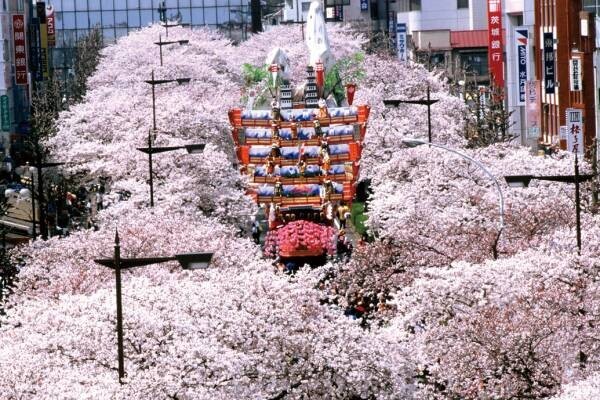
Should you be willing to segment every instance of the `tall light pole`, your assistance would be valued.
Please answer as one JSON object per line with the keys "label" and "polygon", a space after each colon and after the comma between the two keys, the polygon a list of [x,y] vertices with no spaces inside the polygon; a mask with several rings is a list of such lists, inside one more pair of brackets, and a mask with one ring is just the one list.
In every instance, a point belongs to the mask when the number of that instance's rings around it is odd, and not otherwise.
{"label": "tall light pole", "polygon": [[[154,74],[154,70],[152,70],[151,76],[151,80],[144,81],[152,86],[152,108],[153,126],[152,131],[154,132],[149,133],[148,140],[149,145],[148,146],[150,149],[152,146],[152,133],[157,134],[156,133],[157,131],[156,116],[156,101],[155,86],[168,83],[175,82],[178,84],[182,84],[190,82],[191,78],[166,79],[160,80],[156,80]],[[151,188],[150,206],[153,207],[154,205],[153,190],[153,177],[151,172],[150,175],[150,190]],[[152,152],[149,152],[149,159],[150,171],[152,171]]]}
{"label": "tall light pole", "polygon": [[431,114],[431,105],[436,103],[440,100],[436,99],[431,99],[430,87],[428,84],[426,92],[426,98],[417,100],[405,100],[389,99],[383,100],[384,105],[397,107],[401,104],[410,104],[427,105],[428,134],[428,140],[430,144],[432,141],[432,137]]}
{"label": "tall light pole", "polygon": [[166,41],[162,41],[162,37],[159,33],[159,41],[153,43],[159,46],[160,60],[160,65],[163,66],[163,58],[162,47],[166,45],[175,44],[184,45],[189,43],[189,40]]}
{"label": "tall light pole", "polygon": [[[495,244],[497,244],[504,228],[504,196],[500,184],[494,175],[480,162],[466,154],[442,145],[432,143],[417,139],[406,139],[401,141],[408,147],[414,147],[422,145],[427,145],[447,151],[459,156],[474,164],[484,172],[493,182],[497,190],[499,198],[499,229]],[[494,246],[493,251],[495,260],[498,256],[496,246]]]}
{"label": "tall light pole", "polygon": [[169,256],[142,258],[121,258],[120,253],[120,242],[118,232],[116,230],[115,237],[114,253],[113,258],[103,259],[94,259],[96,263],[110,268],[115,270],[116,288],[117,333],[118,370],[119,378],[119,383],[123,384],[125,376],[124,360],[122,299],[121,270],[130,268],[162,263],[170,261],[178,261],[183,269],[192,270],[204,269],[208,267],[213,255],[212,253],[194,253],[178,254],[173,256]]}
{"label": "tall light pole", "polygon": [[514,187],[528,187],[531,180],[542,180],[576,184],[575,185],[575,196],[576,230],[576,242],[578,255],[581,255],[581,225],[580,216],[581,212],[580,195],[580,183],[591,180],[597,175],[591,174],[579,174],[578,156],[575,152],[574,169],[574,175],[541,176],[529,175],[519,175],[505,176],[505,179],[509,186]]}
{"label": "tall light pole", "polygon": [[148,147],[137,148],[137,150],[148,154],[149,160],[149,174],[150,196],[150,204],[152,208],[154,205],[154,198],[153,175],[153,171],[152,154],[167,152],[181,149],[185,149],[189,154],[198,154],[202,152],[206,144],[194,144],[177,146],[161,147],[153,147],[152,142],[151,132],[149,132],[148,141]]}

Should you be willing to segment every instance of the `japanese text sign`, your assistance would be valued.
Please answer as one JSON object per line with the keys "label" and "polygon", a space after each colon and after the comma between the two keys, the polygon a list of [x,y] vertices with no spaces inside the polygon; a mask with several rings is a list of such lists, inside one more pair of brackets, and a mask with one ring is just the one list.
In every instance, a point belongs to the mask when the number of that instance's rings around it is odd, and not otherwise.
{"label": "japanese text sign", "polygon": [[583,111],[580,109],[569,108],[566,110],[567,134],[567,151],[570,151],[574,153],[583,154],[584,147],[583,136]]}
{"label": "japanese text sign", "polygon": [[517,28],[515,31],[517,58],[517,71],[518,93],[518,105],[524,105],[526,101],[526,83],[528,79],[528,61],[529,57],[528,34],[528,30],[525,28]]}
{"label": "japanese text sign", "polygon": [[407,61],[406,50],[406,46],[407,38],[406,36],[407,28],[406,24],[402,23],[397,23],[396,31],[397,35],[396,39],[397,45],[398,59],[401,61]]}
{"label": "japanese text sign", "polygon": [[25,26],[24,14],[15,14],[12,16],[13,24],[13,37],[15,58],[15,79],[17,85],[27,85],[28,81],[27,72],[28,74],[27,65],[26,43]]}
{"label": "japanese text sign", "polygon": [[491,76],[491,80],[496,87],[503,88],[504,86],[503,48],[502,29],[502,21],[501,0],[488,0],[488,49],[489,69]]}
{"label": "japanese text sign", "polygon": [[555,94],[555,62],[554,41],[552,32],[543,32],[543,64],[544,86],[544,90],[546,94]]}
{"label": "japanese text sign", "polygon": [[581,58],[572,58],[570,61],[570,91],[582,91],[581,84]]}

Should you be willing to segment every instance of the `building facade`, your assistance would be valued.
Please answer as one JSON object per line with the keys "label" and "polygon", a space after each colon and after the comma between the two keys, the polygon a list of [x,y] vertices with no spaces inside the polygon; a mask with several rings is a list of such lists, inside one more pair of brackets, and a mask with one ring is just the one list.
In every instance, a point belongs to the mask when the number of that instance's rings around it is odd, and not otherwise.
{"label": "building facade", "polygon": [[589,12],[584,11],[583,2],[568,0],[544,1],[538,0],[535,9],[535,61],[536,75],[541,79],[541,130],[540,143],[547,146],[559,143],[564,150],[567,142],[561,135],[561,127],[567,126],[566,115],[567,108],[575,108],[583,111],[583,135],[586,148],[591,146],[596,135],[595,110],[596,85],[594,79],[595,28]]}

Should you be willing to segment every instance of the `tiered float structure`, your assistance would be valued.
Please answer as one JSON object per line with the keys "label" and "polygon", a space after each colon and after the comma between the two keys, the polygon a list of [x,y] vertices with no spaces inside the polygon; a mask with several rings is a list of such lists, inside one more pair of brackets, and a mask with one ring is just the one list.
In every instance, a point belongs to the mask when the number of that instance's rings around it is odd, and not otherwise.
{"label": "tiered float structure", "polygon": [[274,90],[270,90],[272,101],[270,109],[233,109],[228,112],[241,173],[249,175],[251,181],[250,194],[266,212],[269,228],[265,242],[265,255],[284,258],[315,257],[334,253],[340,228],[337,211],[349,210],[355,193],[363,142],[366,132],[370,108],[366,105],[352,106],[355,85],[346,85],[346,98],[340,102],[344,107],[327,107],[326,96],[330,105],[338,103],[325,93],[324,83],[325,67],[322,61],[330,58],[323,16],[318,2],[310,5],[315,35],[324,35],[313,43],[307,40],[313,62],[306,69],[307,74],[305,83],[295,91],[286,73],[290,70],[287,58],[280,49],[274,49],[268,61],[268,71],[272,73]]}

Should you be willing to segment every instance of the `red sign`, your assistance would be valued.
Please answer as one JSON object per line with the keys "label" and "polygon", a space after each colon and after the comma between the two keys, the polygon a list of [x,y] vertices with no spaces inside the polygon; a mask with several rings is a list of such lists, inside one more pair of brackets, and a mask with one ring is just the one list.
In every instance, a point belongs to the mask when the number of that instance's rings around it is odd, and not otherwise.
{"label": "red sign", "polygon": [[488,48],[489,70],[493,85],[499,88],[504,88],[503,48],[502,27],[502,21],[501,0],[488,0]]}
{"label": "red sign", "polygon": [[324,68],[323,63],[319,60],[318,62],[317,60],[315,71],[316,69],[316,78],[317,86],[319,87],[323,87],[324,83]]}
{"label": "red sign", "polygon": [[46,5],[46,13],[47,35],[48,47],[54,47],[56,43],[55,28],[55,18],[54,9],[52,5]]}
{"label": "red sign", "polygon": [[16,83],[18,85],[27,85],[28,81],[27,76],[27,62],[26,49],[25,20],[23,14],[13,14],[13,38],[14,42]]}

